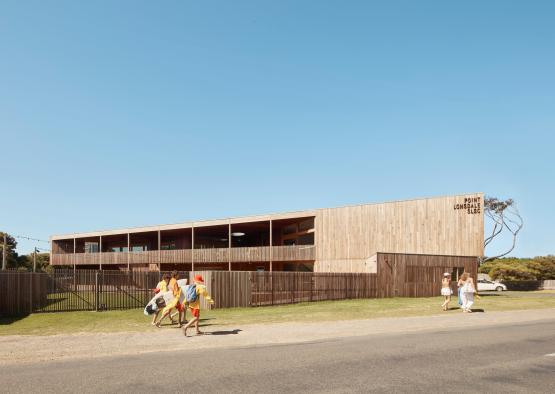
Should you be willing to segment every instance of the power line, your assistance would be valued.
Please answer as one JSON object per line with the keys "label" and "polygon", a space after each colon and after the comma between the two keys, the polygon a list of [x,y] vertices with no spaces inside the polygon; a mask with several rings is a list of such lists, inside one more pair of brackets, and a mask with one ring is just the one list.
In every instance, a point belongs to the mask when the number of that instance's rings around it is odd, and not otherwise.
{"label": "power line", "polygon": [[14,235],[13,236],[13,237],[18,238],[34,241],[41,242],[50,243],[50,242],[46,240],[38,239],[26,236]]}

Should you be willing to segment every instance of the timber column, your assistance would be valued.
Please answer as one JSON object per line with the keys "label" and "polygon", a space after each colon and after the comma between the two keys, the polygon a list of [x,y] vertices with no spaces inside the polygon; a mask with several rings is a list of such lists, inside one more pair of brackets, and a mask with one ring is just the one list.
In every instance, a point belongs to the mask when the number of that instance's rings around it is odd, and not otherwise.
{"label": "timber column", "polygon": [[191,271],[194,271],[194,223],[192,223],[191,228],[192,234],[191,251],[191,262],[192,266],[191,267]]}
{"label": "timber column", "polygon": [[161,268],[161,233],[159,229],[158,231],[158,269],[160,272]]}
{"label": "timber column", "polygon": [[231,224],[229,221],[228,226],[228,271],[231,271],[231,231]]}

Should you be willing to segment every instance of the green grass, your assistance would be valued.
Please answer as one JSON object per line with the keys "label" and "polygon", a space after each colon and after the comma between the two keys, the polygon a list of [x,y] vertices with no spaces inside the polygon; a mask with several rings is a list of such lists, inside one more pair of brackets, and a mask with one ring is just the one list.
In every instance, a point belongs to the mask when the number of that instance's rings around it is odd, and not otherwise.
{"label": "green grass", "polygon": [[[378,318],[383,317],[421,316],[460,312],[455,309],[445,313],[439,308],[443,298],[437,297],[429,298],[401,298],[328,301],[268,307],[223,309],[202,312],[202,325],[231,325],[237,327],[248,324],[258,324],[280,322],[307,322]],[[141,309],[123,310],[124,311],[89,312],[37,313],[18,319],[0,319],[0,335],[47,335],[83,332],[95,333],[104,332],[133,332],[155,330],[150,325],[150,317],[144,316]],[[537,291],[535,292],[507,292],[484,295],[474,303],[474,310],[499,311],[550,308],[555,308],[555,291]],[[450,305],[453,309],[457,306],[455,296]]]}

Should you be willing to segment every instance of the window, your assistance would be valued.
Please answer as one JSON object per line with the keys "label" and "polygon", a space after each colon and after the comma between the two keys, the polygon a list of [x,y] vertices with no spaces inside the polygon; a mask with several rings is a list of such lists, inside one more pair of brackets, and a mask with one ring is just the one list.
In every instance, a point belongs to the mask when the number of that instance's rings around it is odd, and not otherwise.
{"label": "window", "polygon": [[127,252],[128,248],[126,247],[112,247],[111,250],[113,252]]}
{"label": "window", "polygon": [[464,267],[453,267],[452,269],[451,276],[451,280],[457,282],[460,277],[464,272]]}
{"label": "window", "polygon": [[136,246],[132,246],[131,251],[134,252],[140,252],[147,251],[148,249],[146,245],[134,245]]}
{"label": "window", "polygon": [[163,242],[161,245],[161,250],[172,250],[176,249],[176,242],[174,241],[166,241],[168,242]]}
{"label": "window", "polygon": [[85,253],[98,253],[99,251],[99,243],[97,242],[85,242],[84,249]]}

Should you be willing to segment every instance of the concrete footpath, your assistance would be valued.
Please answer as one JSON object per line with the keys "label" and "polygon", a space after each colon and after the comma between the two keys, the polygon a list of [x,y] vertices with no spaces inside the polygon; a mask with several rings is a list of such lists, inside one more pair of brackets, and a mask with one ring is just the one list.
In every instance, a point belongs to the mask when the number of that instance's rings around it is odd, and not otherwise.
{"label": "concrete footpath", "polygon": [[421,332],[429,330],[442,330],[514,325],[524,323],[555,320],[555,308],[550,309],[464,314],[459,311],[451,311],[445,314],[432,316],[397,318],[385,318],[365,320],[351,320],[332,322],[263,324],[239,326],[213,326],[205,327],[206,335],[194,336],[194,329],[189,331],[189,337],[184,337],[181,330],[174,326],[137,333],[84,333],[47,336],[27,336],[21,335],[0,337],[0,365],[7,365],[43,362],[54,360],[83,359],[98,358],[110,356],[132,355],[180,350],[250,347],[273,344],[290,344],[317,341],[327,339],[399,333]]}

